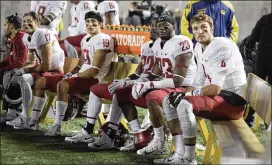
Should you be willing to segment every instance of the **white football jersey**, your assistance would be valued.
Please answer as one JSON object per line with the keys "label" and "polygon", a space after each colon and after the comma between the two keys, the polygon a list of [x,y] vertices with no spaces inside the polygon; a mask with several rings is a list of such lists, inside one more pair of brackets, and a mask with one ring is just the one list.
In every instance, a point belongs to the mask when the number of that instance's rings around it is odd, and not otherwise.
{"label": "white football jersey", "polygon": [[57,17],[48,25],[42,25],[39,27],[43,28],[46,28],[52,31],[53,31],[54,34],[58,34],[57,29],[58,26],[60,21],[61,17],[65,11],[67,6],[67,1],[31,1],[31,11],[33,11],[44,16],[46,16],[50,14],[51,13],[55,15]]}
{"label": "white football jersey", "polygon": [[95,9],[95,5],[93,1],[79,1],[79,3],[77,4],[73,4],[70,11],[71,13],[71,24],[68,28],[69,34],[69,36],[74,36],[79,35],[85,33],[86,33],[85,16],[86,13],[90,11],[94,11]]}
{"label": "white football jersey", "polygon": [[162,49],[161,46],[161,40],[160,38],[156,40],[153,46],[153,50],[155,54],[156,59],[159,63],[162,71],[162,76],[165,78],[172,78],[173,76],[173,70],[175,65],[175,57],[179,55],[182,55],[186,53],[192,53],[192,57],[190,61],[190,63],[187,74],[184,80],[182,85],[185,86],[191,85],[193,82],[195,77],[197,66],[196,66],[194,58],[193,45],[192,41],[186,36],[181,35],[177,35],[169,39],[164,45]]}
{"label": "white football jersey", "polygon": [[108,49],[112,51],[111,52],[107,54],[104,62],[97,76],[93,77],[99,79],[99,83],[106,75],[109,71],[111,66],[111,62],[113,58],[114,52],[114,42],[112,38],[108,35],[104,33],[101,33],[91,37],[88,35],[84,36],[84,37],[81,42],[82,55],[84,56],[84,63],[81,68],[79,72],[83,72],[88,69],[92,67],[93,59],[94,55],[96,50],[104,50]]}
{"label": "white football jersey", "polygon": [[[97,12],[101,13],[99,14],[103,17],[104,23],[106,18],[105,15],[106,12],[114,11],[115,13],[115,14],[112,21],[113,22],[112,25],[120,25],[119,16],[119,9],[118,5],[116,1],[104,1],[100,3],[99,3],[97,7]],[[105,26],[105,23],[104,24]]]}
{"label": "white football jersey", "polygon": [[203,50],[201,43],[197,43],[195,47],[195,53],[198,65],[197,75],[193,86],[203,86],[207,85],[212,84],[218,85],[221,89],[225,90],[230,91],[244,97],[244,89],[247,83],[246,79],[246,75],[244,70],[244,66],[243,62],[242,57],[237,46],[234,42],[229,39],[222,37],[215,37],[213,41]]}
{"label": "white football jersey", "polygon": [[52,42],[52,59],[51,66],[50,70],[55,70],[64,65],[64,59],[65,57],[64,52],[61,48],[57,39],[54,34],[49,30],[44,28],[40,28],[36,30],[31,37],[31,40],[29,44],[29,39],[27,39],[28,43],[25,43],[28,45],[28,49],[33,53],[37,60],[39,60],[39,63],[42,63],[43,60],[40,51],[40,47],[50,42]]}
{"label": "white football jersey", "polygon": [[140,74],[148,74],[152,72],[152,69],[155,62],[155,58],[154,53],[152,49],[153,43],[152,45],[152,41],[149,41],[145,43],[141,46],[141,57],[142,69],[142,73]]}

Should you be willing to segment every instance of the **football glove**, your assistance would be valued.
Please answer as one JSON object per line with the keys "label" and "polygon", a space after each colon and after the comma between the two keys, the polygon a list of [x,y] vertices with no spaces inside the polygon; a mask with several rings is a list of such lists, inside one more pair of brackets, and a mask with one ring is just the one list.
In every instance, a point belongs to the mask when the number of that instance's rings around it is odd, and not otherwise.
{"label": "football glove", "polygon": [[173,108],[176,108],[185,95],[184,93],[178,92],[171,92],[169,95],[169,99],[168,97],[169,101],[169,106]]}

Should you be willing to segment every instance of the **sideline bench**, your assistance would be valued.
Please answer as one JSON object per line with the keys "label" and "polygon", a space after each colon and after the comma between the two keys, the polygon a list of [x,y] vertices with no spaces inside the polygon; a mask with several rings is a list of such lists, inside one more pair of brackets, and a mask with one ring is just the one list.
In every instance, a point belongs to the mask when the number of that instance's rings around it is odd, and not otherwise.
{"label": "sideline bench", "polygon": [[[213,160],[212,164],[227,163],[226,160],[231,159],[244,159],[244,162],[247,162],[246,159],[251,158],[247,161],[252,160],[254,163],[254,158],[260,158],[263,154],[265,150],[263,146],[258,139],[245,122],[243,118],[238,120],[224,121],[212,121],[213,132],[212,130],[210,136],[216,135],[216,149]],[[271,126],[271,86],[266,82],[250,72],[247,82],[248,84],[247,89],[246,100],[249,104],[266,124]]]}

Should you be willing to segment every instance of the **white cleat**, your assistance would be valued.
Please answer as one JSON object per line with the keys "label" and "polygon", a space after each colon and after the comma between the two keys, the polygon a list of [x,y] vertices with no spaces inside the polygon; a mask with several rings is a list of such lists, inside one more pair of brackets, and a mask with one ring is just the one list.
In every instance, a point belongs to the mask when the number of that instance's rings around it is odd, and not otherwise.
{"label": "white cleat", "polygon": [[112,139],[111,141],[111,139],[107,134],[103,134],[102,136],[96,138],[95,141],[96,142],[90,143],[89,142],[88,147],[93,150],[103,150],[110,149],[114,148],[114,143]]}
{"label": "white cleat", "polygon": [[156,164],[170,164],[177,165],[184,164],[188,164],[192,165],[197,163],[196,162],[195,160],[191,161],[190,161],[182,156],[183,155],[177,154],[179,153],[175,153],[169,157],[160,159],[157,159],[153,160],[153,163]]}
{"label": "white cleat", "polygon": [[162,142],[162,140],[158,138],[154,138],[147,146],[137,151],[137,154],[140,155],[152,155],[163,154],[161,153],[165,152],[165,145],[163,140]]}
{"label": "white cleat", "polygon": [[29,129],[29,119],[25,118],[25,117],[21,115],[17,117],[13,120],[9,121],[6,122],[7,125],[15,127],[13,128],[15,129]]}
{"label": "white cleat", "polygon": [[86,130],[82,128],[77,134],[71,137],[67,137],[65,138],[65,142],[74,143],[82,142],[85,143],[91,143],[95,141],[93,134],[88,134]]}
{"label": "white cleat", "polygon": [[122,147],[120,149],[121,152],[132,152],[136,151],[136,148],[134,144],[134,141],[130,141],[129,143]]}
{"label": "white cleat", "polygon": [[44,135],[47,136],[56,136],[61,135],[61,125],[55,125],[53,124],[47,131]]}
{"label": "white cleat", "polygon": [[3,115],[4,118],[2,118],[6,121],[4,122],[9,121],[10,121],[14,120],[17,116],[16,115],[14,116],[9,113]]}

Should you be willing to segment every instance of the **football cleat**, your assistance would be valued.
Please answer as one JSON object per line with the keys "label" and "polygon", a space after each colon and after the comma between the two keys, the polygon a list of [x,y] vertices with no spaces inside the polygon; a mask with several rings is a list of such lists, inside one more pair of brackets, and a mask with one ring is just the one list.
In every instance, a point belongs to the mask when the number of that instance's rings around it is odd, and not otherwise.
{"label": "football cleat", "polygon": [[71,137],[66,137],[65,140],[66,142],[73,143],[83,142],[84,143],[91,143],[95,141],[93,134],[88,134],[86,130],[83,127],[77,134]]}
{"label": "football cleat", "polygon": [[56,136],[61,135],[61,125],[52,125],[47,131],[44,135],[47,136]]}
{"label": "football cleat", "polygon": [[3,114],[3,118],[5,122],[8,121],[14,120],[17,116],[16,115],[14,116],[9,113],[5,114]]}
{"label": "football cleat", "polygon": [[177,153],[175,153],[169,157],[160,159],[157,159],[153,160],[153,163],[156,164],[184,164],[184,160],[183,156]]}
{"label": "football cleat", "polygon": [[33,123],[29,124],[29,129],[36,131],[39,130],[39,123]]}
{"label": "football cleat", "polygon": [[129,143],[122,147],[120,149],[121,152],[132,152],[136,151],[136,147],[135,146],[134,141],[130,141]]}
{"label": "football cleat", "polygon": [[95,141],[96,142],[90,143],[89,142],[88,147],[93,150],[103,150],[115,148],[114,146],[114,142],[107,134],[103,134],[103,135],[96,138]]}
{"label": "football cleat", "polygon": [[13,120],[9,121],[6,122],[7,125],[15,127],[13,128],[15,129],[29,129],[29,119],[25,118],[25,117],[21,115],[17,117]]}
{"label": "football cleat", "polygon": [[137,151],[137,154],[140,155],[152,155],[163,154],[161,153],[165,152],[165,146],[164,141],[160,140],[162,139],[157,138],[153,138],[153,140],[145,147]]}

